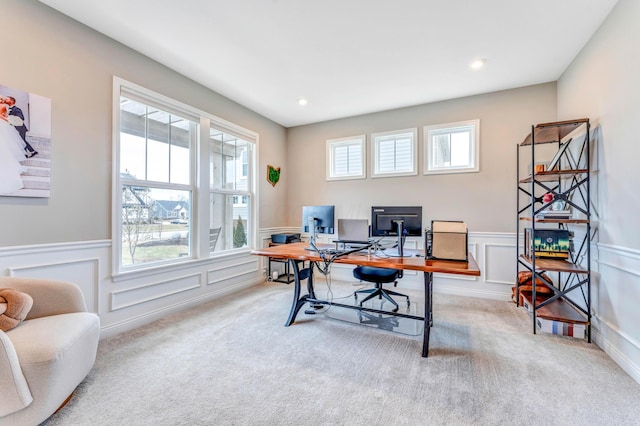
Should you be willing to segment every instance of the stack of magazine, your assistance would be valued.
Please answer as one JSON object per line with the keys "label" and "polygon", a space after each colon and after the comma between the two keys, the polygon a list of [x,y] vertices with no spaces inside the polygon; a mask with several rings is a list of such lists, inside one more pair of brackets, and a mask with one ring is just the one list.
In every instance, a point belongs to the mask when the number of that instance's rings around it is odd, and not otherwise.
{"label": "stack of magazine", "polygon": [[535,215],[535,219],[571,219],[571,210],[544,210]]}

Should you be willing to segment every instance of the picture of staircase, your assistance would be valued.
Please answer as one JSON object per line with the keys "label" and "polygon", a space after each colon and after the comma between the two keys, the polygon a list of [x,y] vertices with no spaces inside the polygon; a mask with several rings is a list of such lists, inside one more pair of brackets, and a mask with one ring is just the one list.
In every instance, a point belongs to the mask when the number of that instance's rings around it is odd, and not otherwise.
{"label": "picture of staircase", "polygon": [[11,195],[13,196],[28,197],[49,197],[51,184],[50,180],[51,172],[51,139],[27,136],[28,143],[39,153],[30,158],[26,158],[20,163],[28,169],[20,175],[24,184],[24,188]]}

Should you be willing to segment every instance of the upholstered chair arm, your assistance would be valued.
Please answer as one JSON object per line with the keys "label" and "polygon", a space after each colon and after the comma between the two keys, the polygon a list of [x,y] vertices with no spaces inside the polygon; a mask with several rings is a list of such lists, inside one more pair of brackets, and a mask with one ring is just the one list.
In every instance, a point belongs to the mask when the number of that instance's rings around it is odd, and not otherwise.
{"label": "upholstered chair arm", "polygon": [[81,289],[75,284],[69,282],[45,279],[14,277],[0,277],[0,288],[6,287],[11,288],[30,295],[33,299],[33,306],[25,319],[30,319],[62,314],[87,311],[85,302]]}
{"label": "upholstered chair arm", "polygon": [[15,349],[9,338],[5,332],[0,331],[0,391],[2,395],[0,399],[0,419],[7,415],[20,410],[28,406],[33,400],[31,393],[21,369]]}

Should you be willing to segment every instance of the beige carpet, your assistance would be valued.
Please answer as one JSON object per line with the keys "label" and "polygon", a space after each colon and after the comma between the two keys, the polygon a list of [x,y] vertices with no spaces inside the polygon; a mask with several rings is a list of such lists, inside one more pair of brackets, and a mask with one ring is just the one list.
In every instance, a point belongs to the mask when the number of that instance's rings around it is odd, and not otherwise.
{"label": "beige carpet", "polygon": [[[531,322],[526,312],[512,303],[436,294],[429,359],[420,357],[421,339],[344,322],[321,315],[312,316],[301,313],[293,326],[283,327],[288,314],[293,288],[284,284],[268,283],[164,319],[101,342],[95,367],[68,405],[45,423],[51,425],[428,425],[445,424],[468,425],[619,425],[640,423],[640,387],[596,346],[575,339],[531,333]],[[334,297],[347,296],[355,289],[351,284],[332,284]],[[418,301],[423,297],[417,292],[411,300]],[[325,296],[321,281],[318,294]]]}

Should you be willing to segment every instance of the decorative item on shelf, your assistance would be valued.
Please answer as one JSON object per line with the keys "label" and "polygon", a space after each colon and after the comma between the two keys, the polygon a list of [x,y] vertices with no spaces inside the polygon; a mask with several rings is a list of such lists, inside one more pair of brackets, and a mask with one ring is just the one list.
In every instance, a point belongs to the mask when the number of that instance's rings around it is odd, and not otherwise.
{"label": "decorative item on shelf", "polygon": [[[548,162],[536,162],[535,166],[533,168],[533,173],[536,173],[535,174],[544,172],[547,170]],[[532,168],[531,164],[529,164],[527,170],[528,175],[532,175]]]}
{"label": "decorative item on shelf", "polygon": [[271,165],[267,165],[267,180],[271,185],[275,187],[279,180],[280,179],[281,169],[280,167],[275,167]]}
{"label": "decorative item on shelf", "polygon": [[571,212],[568,210],[544,210],[535,215],[535,219],[571,219]]}
{"label": "decorative item on shelf", "polygon": [[571,138],[564,143],[562,144],[552,159],[549,163],[546,170],[551,171],[555,170],[559,167],[560,163],[560,160],[563,155],[567,150],[572,140]]}
{"label": "decorative item on shelf", "polygon": [[543,195],[542,200],[545,203],[551,203],[547,209],[541,211],[535,215],[535,219],[571,219],[571,214],[570,205],[564,200],[562,195],[554,194],[549,192]]}
{"label": "decorative item on shelf", "polygon": [[570,234],[568,230],[558,229],[536,229],[534,238],[532,238],[532,229],[526,227],[524,235],[525,243],[524,247],[526,256],[534,255],[532,256],[543,258],[568,259],[571,247]]}

